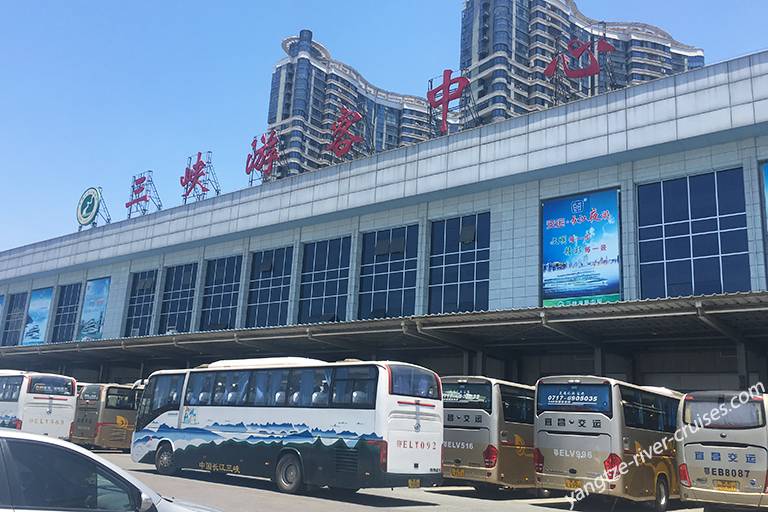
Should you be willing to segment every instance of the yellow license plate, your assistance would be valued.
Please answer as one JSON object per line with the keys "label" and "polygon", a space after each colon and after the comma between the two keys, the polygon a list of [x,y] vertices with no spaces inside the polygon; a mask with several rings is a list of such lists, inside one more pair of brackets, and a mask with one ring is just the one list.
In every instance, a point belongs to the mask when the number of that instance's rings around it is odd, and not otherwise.
{"label": "yellow license plate", "polygon": [[409,479],[408,482],[408,488],[412,488],[412,489],[421,487],[421,483],[420,479]]}
{"label": "yellow license plate", "polygon": [[732,492],[738,492],[738,488],[739,486],[737,481],[733,481],[714,480],[714,486],[717,491]]}
{"label": "yellow license plate", "polygon": [[571,489],[575,490],[577,489],[581,489],[582,485],[581,481],[580,480],[570,479],[566,479],[565,481],[565,485],[566,489]]}
{"label": "yellow license plate", "polygon": [[465,470],[462,468],[451,468],[450,471],[450,476],[454,478],[463,478],[465,475]]}

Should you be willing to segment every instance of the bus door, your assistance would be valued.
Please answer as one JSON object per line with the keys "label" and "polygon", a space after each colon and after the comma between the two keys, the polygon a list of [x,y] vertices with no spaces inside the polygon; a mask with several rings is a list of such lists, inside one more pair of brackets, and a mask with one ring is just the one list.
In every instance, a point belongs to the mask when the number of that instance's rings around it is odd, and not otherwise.
{"label": "bus door", "polygon": [[73,441],[78,443],[89,444],[95,441],[97,425],[99,418],[99,413],[102,403],[102,396],[101,398],[102,386],[92,384],[85,387],[81,392],[77,401],[75,424],[73,435]]}
{"label": "bus door", "polygon": [[75,382],[72,378],[50,375],[31,375],[29,379],[29,383],[25,402],[23,406],[23,431],[28,432],[64,439],[68,439],[74,422],[76,405],[75,388]]}
{"label": "bus door", "polygon": [[612,440],[609,425],[612,415],[611,384],[563,383],[540,383],[537,392],[537,406],[536,459],[537,472],[561,477],[565,479],[565,488],[580,489],[586,480],[600,476],[613,461]]}
{"label": "bus door", "polygon": [[533,458],[534,442],[533,426],[534,420],[534,390],[507,386],[500,384],[501,413],[498,418],[501,423],[501,429],[499,433],[499,472],[500,478],[506,485],[521,487],[531,486],[535,485],[535,475]]}
{"label": "bus door", "polygon": [[[491,462],[491,454],[494,464],[498,454],[496,446],[491,447],[491,429],[497,428],[492,416],[493,398],[493,386],[489,381],[466,378],[456,382],[445,382],[443,391],[444,405],[444,422],[443,461],[447,467],[444,476],[459,479],[485,476],[485,469]],[[484,454],[489,456],[487,465]]]}
{"label": "bus door", "polygon": [[686,480],[687,493],[690,499],[708,501],[714,496],[734,504],[756,507],[768,505],[768,498],[762,498],[766,482],[766,470],[768,466],[768,431],[766,427],[766,415],[763,399],[753,400],[735,409],[731,409],[732,393],[716,396],[706,393],[700,398],[695,393],[687,395],[683,405],[683,422],[689,424],[723,405],[728,406],[729,413],[712,422],[707,428],[701,428],[695,433],[689,432],[683,444],[683,464],[680,470],[681,480]]}
{"label": "bus door", "polygon": [[22,422],[19,399],[24,377],[20,375],[15,375],[11,376],[4,376],[0,377],[0,428],[22,429]]}
{"label": "bus door", "polygon": [[[388,442],[387,472],[398,474],[432,474],[441,472],[441,455],[443,436],[443,425],[440,381],[436,374],[425,369],[404,365],[390,365],[390,400],[379,402],[386,416],[386,438]],[[409,482],[409,486],[420,486],[420,481]]]}

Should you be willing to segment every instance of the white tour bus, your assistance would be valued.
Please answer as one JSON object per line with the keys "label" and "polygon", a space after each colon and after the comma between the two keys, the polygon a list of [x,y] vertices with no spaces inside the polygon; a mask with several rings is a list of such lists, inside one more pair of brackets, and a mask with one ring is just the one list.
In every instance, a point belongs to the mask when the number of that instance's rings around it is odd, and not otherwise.
{"label": "white tour bus", "polygon": [[74,422],[76,406],[76,382],[74,378],[60,375],[10,370],[0,370],[0,427],[16,429],[31,433],[40,434],[68,440]]}
{"label": "white tour bus", "polygon": [[[677,411],[682,394],[665,388],[639,386],[609,378],[592,376],[554,376],[541,378],[536,384],[536,403],[534,460],[538,487],[545,489],[572,491],[578,496],[580,490],[638,502],[650,502],[656,512],[663,512],[668,508],[670,498],[679,498],[680,488],[676,463],[676,447],[673,436],[677,425]],[[651,449],[657,442],[664,448],[658,453]],[[608,482],[598,479],[604,474],[608,475]],[[622,463],[626,464],[626,473],[622,475]]]}
{"label": "white tour bus", "polygon": [[439,483],[441,476],[441,452],[443,437],[443,416],[440,378],[430,370],[410,364],[394,362],[330,362],[292,357],[221,361],[193,369],[157,371],[150,376],[140,402],[131,452],[134,462],[153,463],[161,474],[172,474],[183,468],[272,478],[282,492],[296,493],[306,484],[352,490],[364,487],[425,486]]}
{"label": "white tour bus", "polygon": [[[766,425],[765,395],[754,396],[744,404],[739,402],[739,391],[705,391],[686,394],[681,404],[679,418],[680,425],[687,426],[685,439],[678,445],[679,474],[682,487],[682,500],[697,506],[704,504],[704,511],[747,509],[768,508],[768,429]],[[724,407],[729,413],[712,420],[712,410],[722,411]]]}

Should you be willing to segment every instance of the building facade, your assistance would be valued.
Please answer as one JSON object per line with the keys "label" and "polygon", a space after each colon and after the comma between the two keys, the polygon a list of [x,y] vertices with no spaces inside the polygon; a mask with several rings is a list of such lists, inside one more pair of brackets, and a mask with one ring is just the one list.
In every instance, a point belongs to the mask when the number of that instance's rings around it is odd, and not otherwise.
{"label": "building facade", "polygon": [[272,78],[268,116],[268,128],[280,134],[283,162],[272,178],[278,178],[320,168],[341,161],[327,148],[332,140],[332,126],[343,108],[361,113],[362,119],[351,127],[351,133],[363,139],[360,143],[354,144],[345,159],[352,159],[426,140],[434,135],[434,127],[430,120],[429,106],[424,98],[393,93],[374,86],[351,66],[333,59],[325,47],[313,39],[312,31],[302,30],[299,35],[284,39],[282,46],[288,56],[276,65]]}
{"label": "building facade", "polygon": [[768,283],[766,273],[765,171],[768,160],[768,51],[324,168],[323,169],[0,253],[0,360],[3,366],[69,371],[82,380],[135,378],[157,368],[199,364],[213,359],[273,355],[307,355],[329,359],[351,357],[408,360],[443,373],[482,373],[527,382],[558,372],[595,373],[681,389],[731,387],[768,374],[763,348],[768,339]]}
{"label": "building facade", "polygon": [[[463,74],[471,79],[474,103],[481,124],[550,107],[556,103],[581,98],[704,66],[703,50],[679,42],[662,29],[643,23],[600,22],[582,14],[573,0],[466,0],[462,13],[460,66]],[[556,52],[565,52],[569,41],[573,38],[594,43],[603,36],[617,51],[597,56],[601,65],[601,72],[593,77],[577,79],[561,78],[558,92],[553,80],[545,76],[544,72]],[[574,67],[586,63],[587,57],[583,57],[580,63],[571,58]]]}

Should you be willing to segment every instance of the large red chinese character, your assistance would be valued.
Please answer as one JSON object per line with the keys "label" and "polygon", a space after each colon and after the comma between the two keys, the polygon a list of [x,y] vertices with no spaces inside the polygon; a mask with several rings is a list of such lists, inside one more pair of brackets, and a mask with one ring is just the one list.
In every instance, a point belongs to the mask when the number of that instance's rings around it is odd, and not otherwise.
{"label": "large red chinese character", "polygon": [[[446,69],[443,73],[443,83],[427,92],[427,98],[429,103],[432,108],[441,108],[441,133],[445,134],[448,130],[447,123],[448,107],[450,102],[460,98],[464,89],[469,85],[470,80],[462,76],[451,79],[452,70]],[[450,88],[455,85],[454,89]]]}
{"label": "large red chinese character", "polygon": [[255,136],[252,142],[252,153],[247,155],[245,172],[248,175],[257,170],[261,172],[263,177],[269,176],[272,171],[274,163],[279,159],[279,153],[277,147],[279,141],[274,129],[268,135],[264,133],[261,137],[262,146],[257,149],[258,141]]}
{"label": "large red chinese character", "polygon": [[362,137],[353,134],[349,131],[353,124],[354,124],[362,119],[362,115],[356,111],[350,111],[342,106],[340,115],[334,123],[331,128],[333,135],[333,142],[327,146],[337,157],[341,158],[350,151],[353,144],[362,141]]}
{"label": "large red chinese character", "polygon": [[180,177],[180,185],[186,189],[182,195],[182,197],[186,199],[198,185],[203,193],[208,192],[208,190],[200,180],[206,175],[204,169],[206,164],[201,157],[201,152],[197,153],[197,162],[190,167],[186,167],[184,176]]}
{"label": "large red chinese character", "polygon": [[[569,41],[567,54],[578,60],[586,53],[588,56],[589,63],[586,67],[573,69],[568,66],[568,58],[562,53],[557,53],[544,71],[545,76],[552,77],[556,72],[559,65],[562,65],[564,73],[568,78],[582,78],[600,73],[600,66],[598,60],[595,55],[590,49],[590,42],[583,42],[575,38]],[[600,39],[597,44],[597,53],[607,53],[615,51],[615,47],[604,39]]]}
{"label": "large red chinese character", "polygon": [[144,182],[147,180],[146,176],[140,176],[134,180],[132,187],[132,198],[129,202],[125,203],[125,207],[129,209],[133,206],[139,203],[144,202],[149,202],[149,195],[144,193],[145,191]]}

